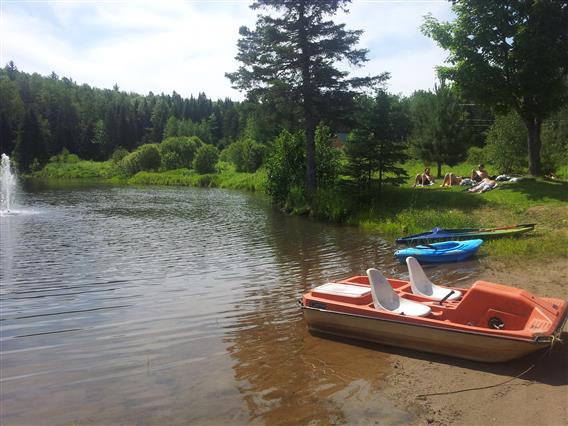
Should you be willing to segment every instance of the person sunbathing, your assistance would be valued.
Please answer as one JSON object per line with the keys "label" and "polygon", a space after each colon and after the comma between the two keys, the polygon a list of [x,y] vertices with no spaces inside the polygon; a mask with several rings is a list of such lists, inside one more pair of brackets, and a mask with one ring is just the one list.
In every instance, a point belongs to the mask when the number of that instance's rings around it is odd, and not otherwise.
{"label": "person sunbathing", "polygon": [[485,178],[480,182],[476,185],[472,187],[467,190],[469,192],[477,192],[482,193],[488,191],[497,187],[497,182],[487,177],[488,178]]}
{"label": "person sunbathing", "polygon": [[427,186],[425,185],[430,185],[434,184],[435,180],[431,175],[430,172],[430,168],[424,168],[424,173],[420,174],[417,174],[415,180],[413,187],[414,188],[418,185]]}
{"label": "person sunbathing", "polygon": [[486,178],[490,178],[488,173],[485,169],[483,164],[479,164],[477,170],[473,169],[471,175],[471,179],[477,182],[481,182],[481,181]]}
{"label": "person sunbathing", "polygon": [[464,178],[460,176],[458,176],[451,172],[445,174],[443,181],[440,187],[444,187],[446,186],[450,187],[454,185],[460,185],[462,182]]}

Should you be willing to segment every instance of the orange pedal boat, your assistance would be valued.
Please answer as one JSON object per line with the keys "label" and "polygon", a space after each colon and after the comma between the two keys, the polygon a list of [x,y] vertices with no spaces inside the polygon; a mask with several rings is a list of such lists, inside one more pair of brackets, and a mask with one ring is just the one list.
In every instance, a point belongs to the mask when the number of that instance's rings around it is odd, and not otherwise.
{"label": "orange pedal boat", "polygon": [[458,289],[436,286],[429,282],[417,262],[409,260],[410,282],[396,279],[386,279],[375,269],[367,270],[367,276],[356,276],[336,282],[321,285],[304,294],[301,303],[308,328],[313,331],[411,349],[485,362],[502,362],[521,357],[552,346],[561,333],[568,314],[568,303],[562,299],[538,297],[522,289],[484,281],[477,281],[468,289]]}

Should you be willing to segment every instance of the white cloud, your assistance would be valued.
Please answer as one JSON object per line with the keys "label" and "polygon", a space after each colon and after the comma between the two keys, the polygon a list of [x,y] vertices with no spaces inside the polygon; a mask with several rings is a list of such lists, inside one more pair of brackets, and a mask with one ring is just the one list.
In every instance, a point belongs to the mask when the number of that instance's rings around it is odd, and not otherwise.
{"label": "white cloud", "polygon": [[[32,4],[9,2],[2,5],[1,39],[2,65],[12,59],[24,72],[36,72],[46,75],[53,72],[96,87],[109,88],[116,83],[123,90],[145,94],[150,91],[170,93],[174,90],[184,96],[196,95],[201,92],[214,99],[228,96],[234,99],[242,99],[243,95],[232,89],[224,74],[237,69],[238,64],[234,59],[237,52],[238,29],[241,25],[254,26],[255,12],[249,9],[247,2],[196,2],[177,0],[166,1],[59,2]],[[418,29],[422,21],[422,17],[429,9],[436,16],[447,17],[449,8],[446,3],[432,2],[354,2],[349,15],[337,18],[337,22],[346,21],[348,29],[363,29],[365,33],[361,40],[362,47],[370,49],[370,62],[356,74],[374,74],[389,70],[392,75],[390,86],[391,91],[408,94],[417,89],[432,87],[434,82],[434,65],[439,64],[445,55],[431,42],[426,44]]]}
{"label": "white cloud", "polygon": [[441,20],[450,20],[450,8],[447,2],[433,1],[424,2],[420,1],[368,1],[353,3],[350,8],[350,13],[343,18],[350,29],[363,29],[364,33],[360,40],[361,47],[369,49],[369,61],[364,67],[353,73],[357,75],[375,75],[386,71],[392,74],[388,84],[389,91],[399,94],[409,95],[416,90],[433,88],[436,78],[435,67],[442,64],[447,55],[442,49],[436,46],[435,42],[425,37],[420,31],[425,16],[429,13]]}
{"label": "white cloud", "polygon": [[60,75],[70,77],[78,82],[108,88],[117,83],[122,90],[146,93],[150,91],[170,93],[174,90],[186,97],[203,91],[211,98],[230,96],[239,99],[240,94],[232,89],[223,73],[236,69],[238,65],[234,58],[237,52],[236,42],[240,25],[254,25],[254,15],[245,4],[229,8],[236,13],[230,14],[222,7],[213,9],[182,1],[145,2],[142,8],[139,3],[127,2],[118,3],[82,4],[52,3],[43,16],[13,4],[4,5],[2,40],[2,63],[13,60],[22,71],[49,74],[54,71]]}

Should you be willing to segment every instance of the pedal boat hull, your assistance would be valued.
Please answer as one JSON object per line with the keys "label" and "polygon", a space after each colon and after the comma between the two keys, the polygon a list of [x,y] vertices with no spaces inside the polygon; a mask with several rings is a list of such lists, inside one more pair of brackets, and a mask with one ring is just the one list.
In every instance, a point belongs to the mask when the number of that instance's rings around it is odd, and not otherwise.
{"label": "pedal boat hull", "polygon": [[[433,309],[429,317],[414,317],[375,310],[370,291],[357,297],[320,294],[316,289],[304,294],[301,304],[306,322],[310,331],[372,342],[392,346],[472,360],[492,363],[509,361],[552,346],[561,332],[568,313],[567,302],[563,300],[537,297],[523,290],[478,280],[470,289],[458,289],[464,294],[461,300],[442,303],[411,294],[408,282],[389,278],[389,282],[400,296],[429,305]],[[340,282],[348,285],[368,286],[367,277],[358,276]],[[496,317],[505,325],[500,329],[492,328],[488,323]]]}

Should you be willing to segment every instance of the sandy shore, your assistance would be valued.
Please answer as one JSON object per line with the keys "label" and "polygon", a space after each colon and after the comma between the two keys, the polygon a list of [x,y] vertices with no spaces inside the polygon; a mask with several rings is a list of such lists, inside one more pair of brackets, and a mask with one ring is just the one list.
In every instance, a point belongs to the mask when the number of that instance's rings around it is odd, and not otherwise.
{"label": "sandy shore", "polygon": [[[566,326],[563,335],[564,344],[556,345],[551,352],[537,354],[517,361],[500,364],[487,364],[401,350],[393,354],[393,372],[384,380],[388,398],[400,409],[409,411],[415,415],[414,425],[568,425],[568,331]],[[543,296],[568,298],[568,261],[560,261],[548,264],[520,265],[506,268],[502,263],[488,263],[481,279],[513,285]],[[514,378],[529,369],[521,378]],[[488,387],[475,390],[467,389]]]}

